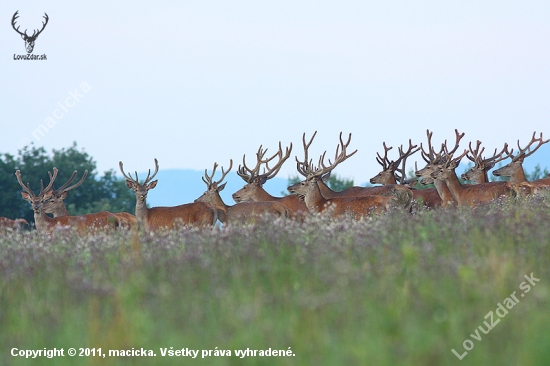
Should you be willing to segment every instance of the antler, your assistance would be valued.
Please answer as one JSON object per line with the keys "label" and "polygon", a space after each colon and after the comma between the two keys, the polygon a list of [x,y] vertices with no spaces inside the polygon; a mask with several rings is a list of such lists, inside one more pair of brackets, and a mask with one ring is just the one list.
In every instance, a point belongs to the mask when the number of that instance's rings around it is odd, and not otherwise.
{"label": "antler", "polygon": [[349,135],[348,140],[346,144],[343,143],[342,136],[342,131],[340,134],[340,145],[338,145],[335,154],[334,162],[329,161],[329,166],[324,165],[324,159],[326,154],[326,150],[320,158],[318,166],[311,174],[310,172],[310,177],[321,176],[328,172],[332,171],[335,167],[352,156],[358,151],[356,150],[350,154],[346,154],[346,150],[351,140],[351,132]]}
{"label": "antler", "polygon": [[[465,133],[460,134],[456,128],[455,130],[456,139],[455,142],[455,147],[449,152],[447,148],[447,142],[445,139],[444,148],[445,152],[449,159],[453,157],[452,156],[457,149],[458,149],[460,140],[464,137]],[[464,154],[460,157],[462,158],[464,155]]]}
{"label": "antler", "polygon": [[[43,195],[46,192],[50,190],[57,176],[58,172],[57,168],[53,167],[53,175],[54,176],[50,175],[50,181],[47,187],[45,188],[44,189],[43,185],[41,181],[41,190],[38,196],[39,197]],[[18,182],[25,192],[27,192],[30,196],[34,198],[37,197],[30,188],[30,182],[29,184],[28,182],[26,187],[23,182],[22,182],[20,170],[17,170],[15,174],[17,178]]]}
{"label": "antler", "polygon": [[41,30],[34,30],[32,36],[28,36],[27,33],[27,28],[24,33],[20,32],[19,30],[20,26],[16,27],[15,28],[16,19],[19,18],[18,11],[16,11],[13,16],[12,18],[12,22],[11,23],[14,30],[18,33],[23,36],[24,35],[25,37],[30,39],[35,38],[43,31],[49,20],[47,13],[44,14],[46,15],[42,17],[45,18],[45,22],[42,22],[43,26]]}
{"label": "antler", "polygon": [[[523,149],[521,147],[519,143],[519,138],[517,143],[519,151],[518,152],[512,159],[512,161],[516,161],[520,159],[523,159],[531,155],[539,148],[544,144],[549,142],[550,140],[543,141],[542,138],[542,131],[539,138],[535,138],[536,132],[537,131],[535,131],[531,140],[527,146]],[[531,146],[538,141],[538,145],[532,150],[531,151]]]}
{"label": "antler", "polygon": [[30,37],[36,37],[43,31],[49,20],[49,18],[46,12],[44,17],[43,15],[43,18],[45,18],[45,22],[43,22],[43,26],[41,30],[36,33],[36,36],[33,32],[33,36]]}
{"label": "antler", "polygon": [[[128,175],[125,174],[122,161],[119,161],[119,167],[125,179],[126,179],[139,185],[139,181],[137,171],[135,171],[135,179],[131,177],[131,173],[128,173]],[[149,168],[148,174],[143,184],[144,185],[148,184],[156,175],[157,174],[159,169],[158,161],[155,157],[154,161],[155,163],[155,170],[152,176],[150,177],[151,170]]]}
{"label": "antler", "polygon": [[[74,179],[77,173],[77,170],[75,170],[68,181],[57,189],[54,189],[54,194],[58,195],[62,193],[67,192],[80,186],[84,181],[88,173],[88,169],[87,171],[86,169],[80,181],[73,185],[74,186],[67,187]],[[50,175],[50,181],[52,178],[52,176],[50,172],[48,172],[49,177]]]}
{"label": "antler", "polygon": [[222,176],[217,182],[213,182],[213,178],[215,174],[215,172],[218,166],[219,165],[215,162],[213,167],[212,174],[210,177],[207,173],[207,169],[205,169],[205,175],[202,179],[204,183],[208,186],[207,187],[209,190],[214,186],[221,184],[231,169],[233,163],[231,158],[230,161],[230,165],[227,171],[224,171],[223,166],[222,169]]}
{"label": "antler", "polygon": [[[280,141],[279,144],[279,151],[269,158],[263,159],[268,149],[263,150],[261,145],[256,154],[257,160],[256,166],[252,169],[247,167],[245,161],[245,155],[243,155],[243,166],[239,166],[237,173],[240,177],[248,183],[252,183],[257,177],[265,181],[274,177],[279,171],[284,163],[290,156],[292,149],[292,143],[286,148],[286,152],[283,157],[283,150]],[[267,165],[278,156],[279,158],[278,162],[271,168]],[[265,164],[264,172],[263,174],[259,174],[261,164]]]}
{"label": "antler", "polygon": [[384,156],[385,157],[380,156],[380,155],[377,151],[377,157],[376,159],[378,163],[382,166],[384,171],[387,170],[390,166],[391,162],[387,157],[387,155],[388,151],[392,149],[394,147],[390,147],[388,148],[385,143],[386,142],[383,142],[383,146],[385,151]]}
{"label": "antler", "polygon": [[[406,184],[406,172],[405,168],[406,164],[406,159],[415,153],[420,150],[420,148],[414,149],[419,145],[412,145],[412,141],[413,140],[409,139],[409,146],[408,151],[404,152],[402,144],[398,149],[400,157],[395,161],[391,163],[395,172],[402,174],[399,178],[400,184]],[[401,162],[401,167],[399,170],[397,167]]]}
{"label": "antler", "polygon": [[474,163],[477,168],[490,167],[489,169],[497,163],[510,157],[514,150],[508,151],[508,145],[509,144],[505,143],[503,148],[500,153],[497,154],[497,150],[496,147],[492,157],[485,159],[482,158],[482,154],[485,150],[484,146],[480,151],[479,149],[481,145],[481,141],[477,140],[475,149],[473,149],[470,141],[469,146],[469,153],[465,156]]}
{"label": "antler", "polygon": [[11,23],[14,30],[18,33],[23,36],[24,34],[26,37],[26,31],[25,29],[25,33],[20,32],[19,29],[20,26],[16,27],[18,28],[15,27],[16,19],[19,18],[18,11],[16,11],[13,16],[12,19]]}
{"label": "antler", "polygon": [[297,156],[296,155],[297,167],[297,171],[302,175],[307,178],[309,175],[313,170],[313,166],[311,161],[308,161],[308,150],[313,140],[316,135],[317,131],[315,131],[309,142],[310,143],[306,143],[305,136],[305,132],[303,135],[304,158],[303,162],[299,161]]}

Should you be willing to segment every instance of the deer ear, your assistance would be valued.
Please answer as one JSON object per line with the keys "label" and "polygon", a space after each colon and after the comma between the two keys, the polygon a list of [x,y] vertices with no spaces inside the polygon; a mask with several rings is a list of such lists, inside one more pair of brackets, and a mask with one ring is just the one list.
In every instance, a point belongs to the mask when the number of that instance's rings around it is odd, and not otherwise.
{"label": "deer ear", "polygon": [[261,177],[263,178],[258,178],[256,179],[260,185],[262,185],[266,183],[267,179],[266,177]]}
{"label": "deer ear", "polygon": [[46,192],[46,194],[45,192],[43,197],[42,200],[44,201],[50,198],[51,198],[51,197],[53,193],[54,192],[50,190]]}
{"label": "deer ear", "polygon": [[24,41],[25,39],[25,35],[23,34],[21,34],[21,37]]}
{"label": "deer ear", "polygon": [[126,180],[126,185],[127,183],[128,188],[135,190],[135,185],[132,181],[128,180]]}
{"label": "deer ear", "polygon": [[321,178],[323,182],[327,182],[329,180],[331,173],[331,171],[327,172],[329,173],[324,174]]}
{"label": "deer ear", "polygon": [[147,185],[147,190],[149,190],[155,188],[158,182],[158,180],[155,180],[153,181]]}
{"label": "deer ear", "polygon": [[30,196],[27,192],[21,192],[22,198],[26,200],[27,201],[32,202],[32,200]]}
{"label": "deer ear", "polygon": [[222,191],[225,187],[227,183],[227,182],[223,184],[218,186],[217,189],[218,192]]}
{"label": "deer ear", "polygon": [[488,163],[484,165],[484,170],[488,171],[488,170],[492,169],[495,165],[495,163]]}
{"label": "deer ear", "polygon": [[67,196],[67,192],[63,192],[60,196],[59,198],[62,200],[65,200]]}

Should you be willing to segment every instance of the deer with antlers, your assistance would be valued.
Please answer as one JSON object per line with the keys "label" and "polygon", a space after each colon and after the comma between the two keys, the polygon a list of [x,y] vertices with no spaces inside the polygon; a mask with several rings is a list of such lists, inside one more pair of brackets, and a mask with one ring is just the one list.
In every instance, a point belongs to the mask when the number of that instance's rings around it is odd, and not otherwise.
{"label": "deer with antlers", "polygon": [[458,143],[465,133],[460,134],[455,128],[455,133],[457,137],[455,147],[450,152],[444,144],[445,158],[439,157],[444,162],[438,166],[437,170],[431,173],[432,178],[445,181],[453,197],[459,206],[465,206],[474,207],[481,204],[490,202],[500,197],[504,197],[511,196],[513,192],[509,186],[501,184],[497,182],[486,183],[467,186],[461,184],[455,171],[459,164],[461,159],[469,152],[465,149],[462,155],[454,158],[454,154],[459,147]]}
{"label": "deer with antlers", "polygon": [[[517,154],[512,157],[512,161],[508,164],[500,168],[493,171],[493,175],[497,176],[510,177],[510,182],[520,189],[521,187],[526,188],[532,193],[536,192],[540,189],[550,189],[550,178],[548,177],[542,178],[534,181],[528,182],[522,165],[525,158],[531,155],[536,151],[544,144],[549,142],[550,140],[543,140],[541,132],[539,138],[536,138],[536,132],[535,130],[531,140],[525,148],[521,148],[518,140],[517,144],[519,149]],[[534,143],[538,144],[533,148]]]}
{"label": "deer with antlers", "polygon": [[233,222],[244,222],[252,220],[261,215],[270,214],[276,217],[288,218],[291,217],[291,210],[283,204],[277,201],[267,202],[244,202],[231,206],[224,203],[219,193],[225,188],[226,183],[221,184],[232,167],[233,162],[230,159],[230,165],[227,171],[222,168],[222,177],[217,181],[212,180],[219,164],[215,163],[211,175],[207,175],[207,170],[205,170],[205,175],[202,179],[207,187],[206,192],[194,201],[197,202],[204,202],[210,204],[218,210],[219,219],[222,223]]}
{"label": "deer with antlers", "polygon": [[41,192],[36,196],[31,189],[28,182],[26,187],[22,182],[20,170],[17,170],[15,174],[20,185],[24,190],[21,194],[23,198],[30,203],[33,208],[36,228],[41,232],[46,233],[51,233],[57,228],[76,228],[79,233],[87,233],[91,231],[107,229],[115,229],[120,226],[120,221],[118,217],[108,212],[102,212],[89,214],[78,216],[67,216],[52,218],[46,215],[44,208],[45,204],[49,201],[53,193],[52,188],[58,172],[57,168],[53,168],[53,176],[50,174],[50,183],[44,188],[41,181]]}
{"label": "deer with antlers", "polygon": [[[317,180],[317,184],[322,195],[326,198],[357,197],[366,197],[375,195],[386,196],[394,196],[397,194],[401,197],[405,197],[412,194],[408,187],[397,185],[390,185],[371,187],[363,187],[355,186],[347,188],[342,191],[334,191],[325,183],[329,178],[332,171],[338,164],[333,164],[329,167],[325,167],[323,175]],[[305,133],[303,134],[304,158],[304,162],[308,162],[308,151],[316,135],[317,131],[315,131],[309,142],[306,143],[305,138]],[[339,148],[346,151],[351,141],[351,134],[349,134],[347,142],[343,143],[342,134],[341,132],[339,137],[340,143]],[[350,157],[358,151],[356,150],[347,156]],[[338,159],[335,156],[335,161]],[[324,160],[324,154],[322,158]]]}
{"label": "deer with antlers", "polygon": [[[415,175],[421,179],[421,184],[427,185],[433,183],[441,200],[441,207],[445,207],[456,206],[456,201],[450,191],[445,181],[441,179],[434,179],[431,174],[436,171],[438,171],[441,165],[445,163],[445,149],[443,143],[439,153],[436,153],[434,148],[433,148],[431,140],[433,133],[427,130],[428,146],[428,152],[425,151],[421,143],[421,155],[427,164],[424,168],[415,171]],[[463,137],[457,134],[457,149],[458,147],[458,142]]]}
{"label": "deer with antlers", "polygon": [[148,208],[146,204],[147,195],[150,190],[156,187],[158,180],[152,180],[158,172],[159,168],[157,159],[155,157],[155,170],[152,176],[150,168],[144,182],[140,185],[137,170],[135,173],[135,180],[131,175],[124,172],[123,163],[119,161],[119,167],[126,181],[127,186],[136,193],[136,206],[135,215],[139,225],[147,231],[154,231],[166,229],[173,229],[180,225],[201,227],[214,225],[218,218],[217,212],[215,208],[205,203],[201,202],[190,203],[172,207],[158,207]]}
{"label": "deer with antlers", "polygon": [[484,159],[482,155],[485,149],[484,146],[480,151],[481,141],[477,140],[476,147],[474,150],[470,141],[469,146],[469,151],[466,156],[469,160],[473,162],[474,166],[462,175],[461,178],[472,182],[475,184],[485,183],[489,183],[488,175],[488,171],[494,167],[497,163],[510,157],[514,150],[508,151],[508,145],[506,142],[503,148],[498,154],[496,149],[491,157]]}
{"label": "deer with antlers", "polygon": [[[400,184],[404,186],[412,184],[406,180],[406,167],[405,162],[408,157],[420,150],[420,148],[416,149],[417,145],[412,145],[412,141],[409,139],[409,148],[405,152],[402,144],[398,149],[399,157],[396,161],[390,161],[387,156],[392,147],[388,148],[384,141],[383,145],[385,152],[383,158],[378,152],[376,159],[383,169],[378,175],[370,179],[370,184],[380,184],[384,185],[397,184],[396,173],[399,173],[398,179]],[[442,201],[436,188],[417,189],[411,188],[412,193],[415,201],[420,202],[426,207],[435,208],[442,206]],[[398,168],[400,163],[402,168]]]}
{"label": "deer with antlers", "polygon": [[[251,169],[246,164],[245,155],[243,155],[243,164],[239,166],[237,173],[246,183],[244,187],[239,190],[232,195],[233,199],[238,203],[243,202],[279,202],[289,208],[294,218],[309,213],[306,204],[295,195],[290,195],[283,197],[275,197],[271,195],[263,188],[263,184],[268,180],[276,176],[283,164],[289,157],[292,150],[292,144],[286,148],[284,155],[280,141],[279,148],[277,153],[270,157],[264,158],[267,151],[260,146],[256,155],[256,166]],[[278,158],[277,162],[271,167],[268,165],[276,158]],[[263,173],[260,174],[260,168],[264,165]]]}
{"label": "deer with antlers", "polygon": [[313,138],[306,144],[305,133],[303,137],[304,153],[305,157],[302,162],[296,157],[298,171],[306,180],[288,187],[289,192],[296,194],[305,201],[306,205],[311,212],[320,213],[328,210],[333,217],[346,216],[350,216],[356,219],[363,218],[373,213],[379,214],[385,212],[390,208],[402,205],[409,209],[411,204],[412,196],[409,190],[405,188],[409,195],[405,197],[398,194],[406,191],[398,192],[394,195],[383,196],[373,195],[358,197],[342,197],[328,198],[323,195],[319,184],[323,176],[331,171],[339,164],[355,154],[356,150],[348,155],[346,149],[349,143],[344,144],[340,136],[341,143],[337,146],[334,162],[329,162],[328,167],[324,162],[326,152],[321,156],[317,167],[313,166],[311,160],[308,160],[308,150]]}
{"label": "deer with antlers", "polygon": [[[69,186],[77,175],[76,169],[72,174],[68,181],[58,188],[52,187],[52,194],[49,200],[44,203],[44,209],[45,213],[54,215],[52,217],[58,217],[69,216],[69,213],[65,205],[64,199],[65,200],[68,192],[80,186],[84,181],[88,174],[88,170],[85,170],[83,175],[79,182],[71,186]],[[135,216],[126,212],[112,213],[119,218],[122,227],[127,228],[137,228],[137,220]],[[51,181],[52,177],[51,172],[48,172]]]}

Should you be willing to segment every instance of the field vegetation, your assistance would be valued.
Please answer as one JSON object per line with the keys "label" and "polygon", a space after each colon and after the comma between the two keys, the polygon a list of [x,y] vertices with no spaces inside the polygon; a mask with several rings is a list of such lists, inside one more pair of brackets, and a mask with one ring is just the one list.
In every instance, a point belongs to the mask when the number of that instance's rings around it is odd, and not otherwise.
{"label": "field vegetation", "polygon": [[[399,211],[361,221],[314,216],[302,223],[265,218],[248,225],[228,225],[221,229],[183,229],[157,234],[123,232],[82,238],[71,232],[45,237],[33,231],[4,233],[0,238],[0,365],[465,365],[550,365],[550,197],[538,197],[521,200],[506,200],[473,209],[417,210],[413,215]],[[109,350],[152,349],[157,357],[68,357],[69,347]],[[12,350],[65,348],[65,357],[28,359],[10,355]],[[291,350],[294,356],[237,356],[235,350]],[[161,356],[161,349],[199,350],[197,358]],[[510,309],[497,311],[514,292],[518,300]],[[526,275],[538,279],[525,291]],[[230,351],[232,356],[214,356],[216,350]],[[211,356],[201,358],[204,350],[212,350]]]}

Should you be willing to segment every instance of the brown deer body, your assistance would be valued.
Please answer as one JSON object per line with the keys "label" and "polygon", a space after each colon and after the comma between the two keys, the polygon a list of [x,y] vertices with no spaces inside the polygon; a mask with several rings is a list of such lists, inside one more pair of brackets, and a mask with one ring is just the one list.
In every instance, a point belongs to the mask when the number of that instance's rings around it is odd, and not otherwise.
{"label": "brown deer body", "polygon": [[225,188],[226,183],[220,185],[232,167],[232,160],[230,160],[230,168],[226,171],[222,170],[222,178],[214,183],[213,178],[218,165],[215,162],[211,177],[208,175],[206,170],[203,180],[207,186],[206,192],[194,201],[197,202],[204,202],[210,204],[218,210],[219,218],[222,223],[232,222],[231,223],[252,221],[262,215],[269,214],[278,217],[287,218],[291,217],[291,212],[289,208],[282,204],[276,201],[268,202],[244,202],[231,206],[224,203],[219,192]]}
{"label": "brown deer body", "polygon": [[17,219],[13,220],[8,218],[2,217],[0,217],[0,232],[7,229],[16,230],[20,230],[23,226],[24,225],[28,225],[28,222],[24,219]]}
{"label": "brown deer body", "polygon": [[211,206],[207,204],[199,202],[195,203],[190,203],[172,207],[158,207],[148,208],[146,204],[146,198],[149,190],[156,187],[158,180],[153,180],[157,173],[159,168],[157,159],[154,159],[155,163],[155,170],[152,176],[150,176],[150,170],[143,184],[139,183],[137,172],[135,174],[135,179],[125,173],[122,162],[119,162],[119,166],[122,173],[126,180],[127,186],[136,193],[136,209],[135,216],[139,225],[143,227],[146,231],[154,231],[166,229],[172,229],[180,225],[191,226],[197,226],[201,227],[214,225],[218,218],[217,211]]}
{"label": "brown deer body", "polygon": [[75,228],[79,233],[83,234],[98,230],[111,229],[115,229],[120,226],[120,220],[113,214],[106,212],[97,213],[78,216],[66,216],[54,218],[47,216],[44,210],[45,202],[49,201],[52,195],[52,187],[58,171],[55,167],[53,176],[50,175],[50,183],[46,188],[42,188],[38,196],[35,195],[30,188],[30,185],[25,186],[21,179],[21,174],[19,170],[15,173],[19,183],[24,190],[21,194],[23,198],[30,203],[33,209],[36,227],[38,231],[45,233],[50,233],[59,228]]}
{"label": "brown deer body", "polygon": [[356,219],[363,218],[374,213],[379,214],[385,212],[391,208],[393,203],[397,203],[397,198],[393,196],[383,196],[373,195],[362,197],[348,197],[326,198],[322,195],[316,180],[312,178],[299,183],[297,183],[288,187],[289,192],[297,195],[303,199],[310,212],[321,213],[328,210],[332,216],[336,217],[343,216],[349,216]]}
{"label": "brown deer body", "polygon": [[[347,143],[344,144],[340,133],[340,145],[336,148],[335,161],[327,166],[324,163],[325,153],[320,157],[318,167],[314,167],[308,159],[308,150],[313,140],[314,134],[309,143],[306,143],[305,133],[303,137],[304,153],[305,157],[303,163],[296,158],[298,172],[307,179],[301,182],[288,187],[289,192],[299,195],[305,201],[306,205],[311,212],[319,213],[328,210],[332,216],[336,217],[346,215],[358,219],[362,218],[373,213],[379,214],[386,211],[392,207],[398,206],[404,202],[406,207],[410,207],[412,196],[409,189],[405,187],[399,187],[406,193],[405,196],[394,195],[380,196],[382,195],[350,196],[342,196],[329,198],[322,193],[321,185],[322,177],[332,170],[340,163],[353,155],[356,151],[350,154],[346,154],[346,149],[351,138],[351,133]],[[363,190],[353,190],[352,191],[360,192]],[[399,193],[399,190],[392,193]]]}
{"label": "brown deer body", "polygon": [[[48,214],[52,214],[54,218],[66,216],[70,216],[64,202],[69,191],[78,187],[83,183],[87,175],[88,171],[86,169],[80,181],[69,187],[78,172],[75,170],[67,182],[58,188],[56,190],[52,185],[52,194],[49,200],[44,203],[44,212]],[[135,216],[125,212],[118,213],[111,213],[119,219],[121,227],[129,229],[133,228],[137,228],[137,220]],[[108,212],[105,211],[97,214],[103,215]],[[49,173],[51,180],[51,174]]]}

